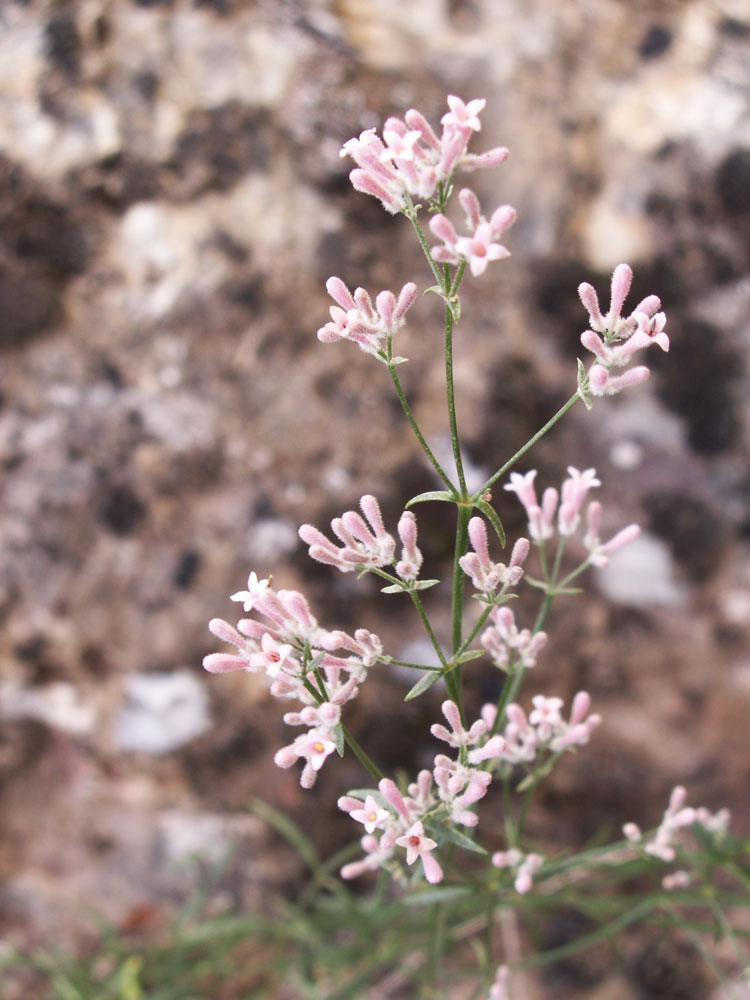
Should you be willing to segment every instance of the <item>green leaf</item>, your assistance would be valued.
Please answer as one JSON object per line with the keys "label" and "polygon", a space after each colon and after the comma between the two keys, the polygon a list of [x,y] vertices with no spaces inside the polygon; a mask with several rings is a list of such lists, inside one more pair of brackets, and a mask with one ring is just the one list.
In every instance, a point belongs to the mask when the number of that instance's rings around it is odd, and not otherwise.
{"label": "green leaf", "polygon": [[308,663],[306,667],[307,671],[314,671],[321,663],[323,659],[325,654],[324,652],[320,652]]}
{"label": "green leaf", "polygon": [[445,292],[441,285],[433,285],[425,289],[423,293],[425,295],[431,292],[437,294],[440,298],[445,299]]}
{"label": "green leaf", "polygon": [[403,904],[411,906],[420,906],[459,900],[475,895],[475,890],[469,886],[445,885],[431,888],[402,898]]}
{"label": "green leaf", "polygon": [[453,321],[456,325],[460,321],[461,313],[461,306],[460,301],[457,296],[449,300],[445,301],[452,315]]}
{"label": "green leaf", "polygon": [[474,506],[482,512],[488,519],[492,525],[500,541],[502,547],[506,546],[506,538],[504,530],[498,514],[490,504],[483,500],[479,499],[474,502]]}
{"label": "green leaf", "polygon": [[417,581],[412,585],[412,589],[417,590],[422,590],[430,588],[440,583],[440,581],[436,579],[429,580]]}
{"label": "green leaf", "polygon": [[466,650],[458,656],[452,657],[451,662],[452,665],[456,665],[487,655],[486,650]]}
{"label": "green leaf", "polygon": [[312,842],[296,825],[283,814],[261,799],[256,798],[251,801],[250,806],[251,811],[269,824],[288,841],[302,859],[313,872],[318,871],[321,863],[317,851]]}
{"label": "green leaf", "polygon": [[381,588],[381,593],[388,594],[401,593],[409,589],[406,584],[397,583],[399,584],[394,584]]}
{"label": "green leaf", "polygon": [[442,671],[431,671],[423,676],[410,690],[405,697],[404,701],[410,701],[424,693],[427,690],[443,676]]}
{"label": "green leaf", "polygon": [[489,854],[483,847],[466,835],[461,833],[451,826],[433,821],[429,821],[425,823],[425,829],[440,843],[445,840],[449,841],[464,849],[483,855]]}
{"label": "green leaf", "polygon": [[580,358],[577,361],[578,370],[577,371],[577,377],[578,393],[583,401],[587,410],[592,410],[592,404],[590,400],[589,378],[584,365]]}
{"label": "green leaf", "polygon": [[334,741],[336,745],[336,749],[339,756],[343,758],[345,743],[345,739],[343,727],[341,723],[339,723],[333,728]]}
{"label": "green leaf", "polygon": [[417,495],[406,503],[406,510],[415,504],[428,501],[438,501],[455,502],[455,498],[453,494],[447,491],[431,491]]}

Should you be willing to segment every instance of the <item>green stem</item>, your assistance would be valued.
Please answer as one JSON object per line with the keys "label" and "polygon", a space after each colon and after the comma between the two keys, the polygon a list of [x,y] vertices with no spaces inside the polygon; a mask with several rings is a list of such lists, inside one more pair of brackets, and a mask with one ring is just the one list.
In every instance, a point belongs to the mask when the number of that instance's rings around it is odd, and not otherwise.
{"label": "green stem", "polygon": [[418,592],[414,591],[409,591],[410,596],[418,613],[430,640],[443,667],[447,667],[447,661],[440,645],[428,619],[420,598]]}
{"label": "green stem", "polygon": [[388,367],[397,394],[403,410],[416,437],[426,456],[439,476],[453,495],[458,495],[457,490],[429,447],[420,430],[407,400],[394,365],[389,362]]}
{"label": "green stem", "polygon": [[496,605],[489,604],[486,605],[479,618],[468,635],[463,641],[453,657],[460,655],[467,650],[485,623],[491,612]]}
{"label": "green stem", "polygon": [[380,781],[384,776],[368,755],[351,734],[345,725],[342,724],[343,735],[346,743],[358,759],[363,766],[376,781]]}
{"label": "green stem", "polygon": [[446,293],[450,285],[444,281],[437,264],[433,259],[430,252],[430,248],[418,220],[417,212],[413,204],[409,195],[407,193],[406,198],[408,207],[405,213],[411,222],[431,270],[438,284]]}
{"label": "green stem", "polygon": [[[454,554],[451,617],[451,653],[454,658],[462,643],[462,628],[464,589],[464,574],[460,564],[461,557],[465,554],[468,544],[468,525],[472,509],[471,504],[457,503],[457,524]],[[455,667],[445,677],[448,693],[458,707],[463,720],[463,703],[461,687],[461,670]]]}
{"label": "green stem", "polygon": [[[453,323],[453,314],[450,306],[446,303],[445,312],[445,342],[444,340],[446,392],[450,432],[451,442],[461,496],[466,497],[466,485],[459,440],[455,404],[455,398],[453,368],[453,350],[452,345]],[[446,284],[449,280],[448,265],[445,266]]]}
{"label": "green stem", "polygon": [[488,489],[518,461],[521,457],[543,437],[580,398],[577,391],[534,436],[523,446],[494,474],[472,496],[472,500],[480,499],[483,493]]}

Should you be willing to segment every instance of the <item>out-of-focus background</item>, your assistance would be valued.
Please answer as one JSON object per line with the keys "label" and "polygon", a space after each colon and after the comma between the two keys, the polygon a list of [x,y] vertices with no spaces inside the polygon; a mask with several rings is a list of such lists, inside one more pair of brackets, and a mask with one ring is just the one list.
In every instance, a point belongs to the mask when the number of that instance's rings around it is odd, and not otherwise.
{"label": "out-of-focus background", "polygon": [[[749,828],[747,716],[750,700],[747,421],[750,282],[750,12],[745,0],[381,0],[58,0],[3,0],[0,23],[0,935],[25,950],[49,941],[76,948],[90,942],[102,918],[125,932],[156,924],[191,892],[198,871],[236,847],[216,889],[241,908],[261,905],[299,873],[298,861],[247,807],[254,795],[278,805],[331,850],[351,837],[335,797],[363,780],[355,760],[329,760],[313,793],[273,765],[273,753],[293,736],[256,676],[205,676],[200,659],[218,647],[205,622],[238,611],[227,595],[243,587],[249,570],[305,592],[324,626],[374,629],[394,655],[420,654],[418,626],[398,597],[369,604],[377,588],[309,562],[295,532],[301,522],[325,523],[369,491],[379,496],[392,527],[407,496],[435,486],[410,439],[383,368],[350,345],[321,345],[314,334],[328,317],[324,280],[332,274],[373,291],[431,281],[408,225],[351,188],[339,149],[347,138],[415,106],[437,125],[448,93],[488,99],[473,150],[509,145],[508,164],[470,179],[489,211],[509,201],[519,213],[506,241],[514,256],[465,284],[465,312],[455,341],[459,421],[476,475],[493,471],[571,395],[585,317],[575,287],[589,279],[607,302],[609,273],[622,260],[636,270],[632,303],[654,291],[665,303],[672,351],[651,350],[649,385],[574,411],[534,455],[539,485],[558,485],[567,464],[599,470],[608,532],[637,519],[645,533],[609,570],[586,579],[586,596],[559,602],[528,693],[590,692],[605,721],[589,749],[565,760],[539,796],[530,828],[549,849],[583,844],[601,826],[615,835],[625,819],[655,826],[674,783],[686,784],[692,804],[732,808],[737,830]],[[440,691],[403,707],[410,679],[382,673],[349,709],[348,723],[381,766],[421,767],[438,750],[427,729],[439,714]],[[609,966],[573,967],[546,982],[546,996],[705,1000],[711,990],[683,950],[651,960],[648,941],[634,940],[628,975],[612,993]],[[398,347],[406,389],[434,447],[445,448],[439,318],[429,297],[415,305]],[[426,504],[417,510],[432,576],[450,559],[451,525]],[[497,675],[472,662],[467,683],[475,706],[496,694]],[[496,489],[496,504],[511,533],[525,530],[519,505]],[[536,600],[528,593],[515,609],[530,621]],[[552,944],[574,931],[551,927]]]}

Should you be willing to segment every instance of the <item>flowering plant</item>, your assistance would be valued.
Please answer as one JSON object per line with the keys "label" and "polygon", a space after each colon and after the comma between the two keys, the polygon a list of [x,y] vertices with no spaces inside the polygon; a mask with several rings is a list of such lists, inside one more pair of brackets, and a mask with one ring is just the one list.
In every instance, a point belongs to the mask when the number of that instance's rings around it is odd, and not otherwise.
{"label": "flowering plant", "polygon": [[[348,748],[358,758],[372,783],[341,796],[337,804],[361,830],[361,854],[339,870],[346,881],[380,869],[413,900],[437,906],[437,930],[420,981],[433,997],[447,938],[467,912],[464,904],[452,924],[451,905],[472,899],[488,939],[494,924],[532,894],[545,901],[580,882],[607,885],[613,867],[639,864],[646,871],[678,861],[682,868],[663,872],[662,888],[680,892],[704,880],[707,857],[729,859],[728,814],[684,807],[685,789],[675,789],[660,827],[651,835],[628,823],[623,841],[557,859],[532,849],[524,826],[533,791],[563,755],[589,743],[601,721],[586,690],[577,692],[568,711],[558,695],[535,695],[528,709],[521,700],[523,681],[547,646],[546,622],[553,599],[575,592],[570,585],[588,566],[604,567],[613,551],[638,537],[638,525],[624,526],[605,542],[600,538],[602,504],[589,496],[601,483],[594,469],[570,468],[560,488],[548,486],[537,496],[534,471],[514,471],[529,450],[580,399],[590,410],[593,397],[618,393],[648,378],[647,366],[629,367],[635,353],[652,345],[670,349],[660,300],[653,294],[622,315],[633,272],[625,263],[614,270],[609,311],[603,316],[595,290],[584,281],[578,289],[589,323],[580,340],[595,359],[588,369],[579,360],[576,391],[552,418],[476,490],[468,489],[458,429],[453,384],[453,334],[461,315],[460,289],[467,269],[477,279],[510,254],[502,242],[517,213],[510,205],[500,205],[487,217],[470,187],[457,195],[465,216],[465,235],[459,236],[447,213],[457,173],[501,165],[509,154],[505,148],[468,152],[486,102],[450,96],[440,135],[416,109],[385,122],[381,138],[372,128],[345,143],[341,153],[354,159],[351,182],[357,190],[378,199],[389,213],[404,215],[412,225],[435,282],[428,290],[443,301],[446,405],[455,473],[440,462],[420,429],[397,372],[406,359],[394,353],[394,342],[417,298],[417,284],[408,281],[399,292],[352,290],[338,277],[329,278],[330,320],[317,331],[322,343],[350,341],[386,366],[406,417],[441,488],[409,498],[392,534],[385,524],[377,498],[369,494],[330,523],[332,538],[310,523],[298,530],[311,558],[340,572],[380,577],[384,595],[404,595],[411,601],[434,653],[435,663],[406,662],[387,652],[378,636],[362,627],[351,634],[319,625],[304,595],[296,591],[278,590],[252,572],[245,589],[231,596],[249,614],[234,625],[213,618],[210,630],[237,651],[208,654],[203,666],[213,674],[239,669],[264,674],[272,696],[296,703],[283,722],[305,730],[275,754],[276,765],[287,769],[302,761],[301,785],[311,790],[322,767]],[[419,675],[406,699],[418,698],[439,681],[444,685],[443,722],[432,724],[431,735],[448,746],[411,780],[385,775],[344,723],[344,710],[372,672],[395,664]],[[420,595],[441,581],[424,577],[415,507],[428,502],[451,503],[457,511],[448,642],[433,625]],[[479,965],[480,987],[491,1000],[511,997],[516,970],[525,965],[505,925],[502,955],[485,946]],[[470,721],[463,703],[463,672],[469,662],[485,655],[502,679],[497,698]],[[529,536],[516,539],[504,563],[491,551],[507,543],[491,490],[504,477],[504,490],[514,494],[526,512]],[[494,785],[502,789],[504,848],[492,852],[493,822],[480,822],[478,804]],[[535,620],[519,625],[509,604],[522,584],[541,592]],[[671,907],[660,889],[635,916]],[[578,548],[579,564],[564,574],[562,553]],[[419,216],[426,207],[436,245],[430,245]],[[692,852],[682,835],[690,830],[702,848]],[[748,879],[735,865],[733,875],[747,889]],[[537,575],[528,574],[532,550],[536,553]]]}

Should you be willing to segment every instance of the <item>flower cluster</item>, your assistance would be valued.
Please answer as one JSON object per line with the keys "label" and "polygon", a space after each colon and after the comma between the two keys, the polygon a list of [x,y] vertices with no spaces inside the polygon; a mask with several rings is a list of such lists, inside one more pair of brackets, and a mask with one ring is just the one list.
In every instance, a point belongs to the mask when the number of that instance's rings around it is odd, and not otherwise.
{"label": "flower cluster", "polygon": [[364,288],[357,288],[353,294],[341,279],[335,276],[328,279],[325,287],[338,305],[330,307],[331,321],[318,330],[318,337],[321,342],[333,342],[345,339],[355,343],[365,352],[386,363],[397,362],[404,359],[391,357],[390,342],[393,335],[404,325],[406,313],[416,299],[417,289],[415,284],[410,282],[404,285],[397,299],[391,291],[382,291],[376,296],[375,305]]}
{"label": "flower cluster", "polygon": [[[581,510],[591,488],[601,485],[593,467],[582,472],[569,465],[567,479],[563,482],[560,492],[551,487],[546,488],[539,504],[534,485],[536,469],[524,474],[512,472],[505,490],[515,493],[525,509],[528,517],[528,531],[535,543],[543,544],[554,535],[556,528],[560,535],[567,538],[576,532],[581,522]],[[587,562],[600,567],[606,565],[610,552],[634,540],[640,533],[639,525],[632,524],[623,529],[605,543],[601,542],[598,534],[602,509],[598,500],[588,504],[586,512],[587,531],[583,538],[583,543],[589,553]]]}
{"label": "flower cluster", "polygon": [[[301,525],[298,536],[309,546],[309,557],[325,564],[333,566],[344,573],[370,568],[381,568],[395,563],[396,542],[392,535],[386,531],[377,499],[370,495],[364,495],[359,503],[367,522],[355,511],[348,511],[331,521],[331,530],[343,544],[338,547],[318,529],[310,524]],[[411,511],[405,511],[399,520],[397,528],[402,545],[401,559],[395,565],[397,575],[406,582],[413,582],[417,576],[422,563],[422,555],[416,544],[417,538],[416,518]]]}
{"label": "flower cluster", "polygon": [[[419,858],[427,881],[434,884],[444,879],[442,869],[431,853],[437,846],[436,842],[425,835],[421,817],[425,811],[422,799],[429,797],[429,788],[425,788],[425,780],[431,783],[430,771],[422,771],[415,786],[410,786],[408,796],[403,796],[391,779],[384,778],[379,783],[379,797],[369,793],[363,801],[350,795],[341,797],[338,801],[339,807],[365,826],[366,833],[361,842],[365,855],[364,859],[345,865],[341,870],[341,877],[351,879],[388,863],[398,846],[406,849],[406,863],[411,866]],[[375,830],[380,831],[380,837],[375,836]]]}
{"label": "flower cluster", "polygon": [[469,520],[468,531],[469,539],[474,551],[465,553],[459,561],[462,570],[470,578],[475,589],[490,599],[501,586],[500,597],[508,587],[517,586],[523,575],[522,565],[529,551],[529,541],[524,538],[518,539],[512,551],[510,561],[507,567],[502,563],[494,563],[490,560],[486,526],[482,518],[474,517]]}
{"label": "flower cluster", "polygon": [[520,894],[525,894],[532,888],[534,875],[542,865],[544,860],[542,856],[534,853],[524,854],[515,848],[505,852],[496,852],[492,857],[492,863],[495,867],[512,869],[514,876],[514,888]]}
{"label": "flower cluster", "polygon": [[656,343],[663,351],[669,351],[669,340],[664,330],[666,319],[664,312],[660,312],[661,302],[656,295],[649,295],[639,303],[633,313],[626,317],[622,317],[622,309],[632,281],[632,269],[625,263],[616,266],[612,277],[610,309],[604,317],[601,312],[597,295],[593,287],[584,281],[579,287],[579,296],[589,315],[590,326],[581,336],[581,342],[597,359],[588,372],[588,388],[592,395],[607,395],[617,393],[627,386],[641,383],[649,377],[649,368],[638,365],[620,374],[613,373],[628,364],[635,352]]}
{"label": "flower cluster", "polygon": [[213,653],[204,657],[203,666],[211,673],[221,673],[238,669],[265,673],[273,696],[286,699],[295,699],[303,704],[301,711],[285,713],[284,720],[288,725],[305,725],[309,730],[276,753],[275,763],[282,768],[290,767],[299,759],[306,761],[301,776],[302,787],[313,787],[318,772],[329,755],[342,745],[341,706],[356,696],[369,668],[382,657],[382,645],[377,636],[364,629],[356,630],[353,637],[341,631],[328,631],[319,627],[302,593],[289,590],[274,591],[267,580],[259,580],[253,572],[248,581],[248,589],[234,594],[231,599],[241,602],[246,612],[255,610],[266,618],[267,622],[252,618],[241,619],[235,628],[223,619],[214,619],[208,624],[212,633],[237,649],[237,654]]}
{"label": "flower cluster", "polygon": [[431,248],[431,255],[435,261],[454,264],[465,261],[474,277],[482,275],[491,261],[505,259],[511,252],[497,240],[515,222],[516,212],[510,205],[502,205],[494,211],[489,221],[481,214],[479,202],[472,189],[464,188],[459,194],[459,200],[466,213],[466,225],[471,235],[459,237],[453,225],[445,215],[437,214],[430,221],[430,230],[442,241],[442,245]]}
{"label": "flower cluster", "polygon": [[[498,755],[500,759],[515,763],[532,763],[540,752],[548,751],[555,755],[575,746],[588,743],[593,730],[601,723],[601,717],[597,714],[588,714],[591,700],[587,692],[579,691],[573,699],[569,720],[562,719],[561,711],[564,701],[558,697],[534,696],[532,700],[533,708],[528,716],[518,704],[512,703],[506,707],[507,722],[504,733],[505,749]],[[483,706],[482,717],[491,729],[495,721],[496,709],[493,704]]]}
{"label": "flower cluster", "polygon": [[504,671],[510,673],[535,666],[537,656],[547,641],[547,634],[541,630],[533,634],[527,629],[517,629],[514,614],[509,607],[497,607],[492,609],[489,616],[493,624],[483,631],[480,640],[489,653],[495,665]]}
{"label": "flower cluster", "polygon": [[[397,847],[406,848],[408,865],[420,858],[427,881],[438,882],[444,877],[439,865],[431,853],[438,844],[424,834],[424,822],[449,818],[454,823],[469,827],[476,826],[477,816],[471,807],[484,797],[492,780],[491,772],[475,766],[485,761],[502,757],[506,741],[498,735],[487,737],[489,727],[484,719],[479,719],[467,730],[461,721],[460,712],[454,702],[446,700],[441,709],[451,729],[439,724],[431,726],[431,733],[457,750],[458,760],[441,753],[435,756],[433,771],[422,770],[403,796],[390,779],[383,779],[378,785],[380,797],[368,792],[364,801],[351,795],[339,798],[338,806],[366,828],[361,842],[366,857],[343,867],[341,877],[352,878],[390,862]],[[379,839],[374,833],[381,830]]]}
{"label": "flower cluster", "polygon": [[678,841],[678,832],[697,824],[712,834],[721,834],[725,832],[729,823],[730,815],[728,810],[723,809],[714,814],[702,807],[697,809],[685,806],[686,792],[684,786],[676,786],[671,793],[669,803],[660,825],[650,839],[644,841],[640,828],[635,823],[627,823],[623,828],[624,835],[634,844],[639,844],[646,853],[665,862],[672,862],[676,856],[675,846]]}
{"label": "flower cluster", "polygon": [[394,214],[408,209],[410,198],[431,199],[436,195],[439,185],[450,180],[457,167],[468,170],[499,165],[507,159],[508,149],[499,146],[482,154],[468,154],[467,149],[472,133],[481,130],[479,115],[486,103],[485,99],[473,100],[467,104],[452,94],[448,99],[449,111],[441,118],[442,133],[439,138],[421,112],[411,108],[406,113],[403,120],[393,117],[385,121],[382,140],[373,129],[368,129],[345,143],[341,151],[341,156],[351,156],[358,166],[349,175],[355,190],[377,197],[388,211]]}

